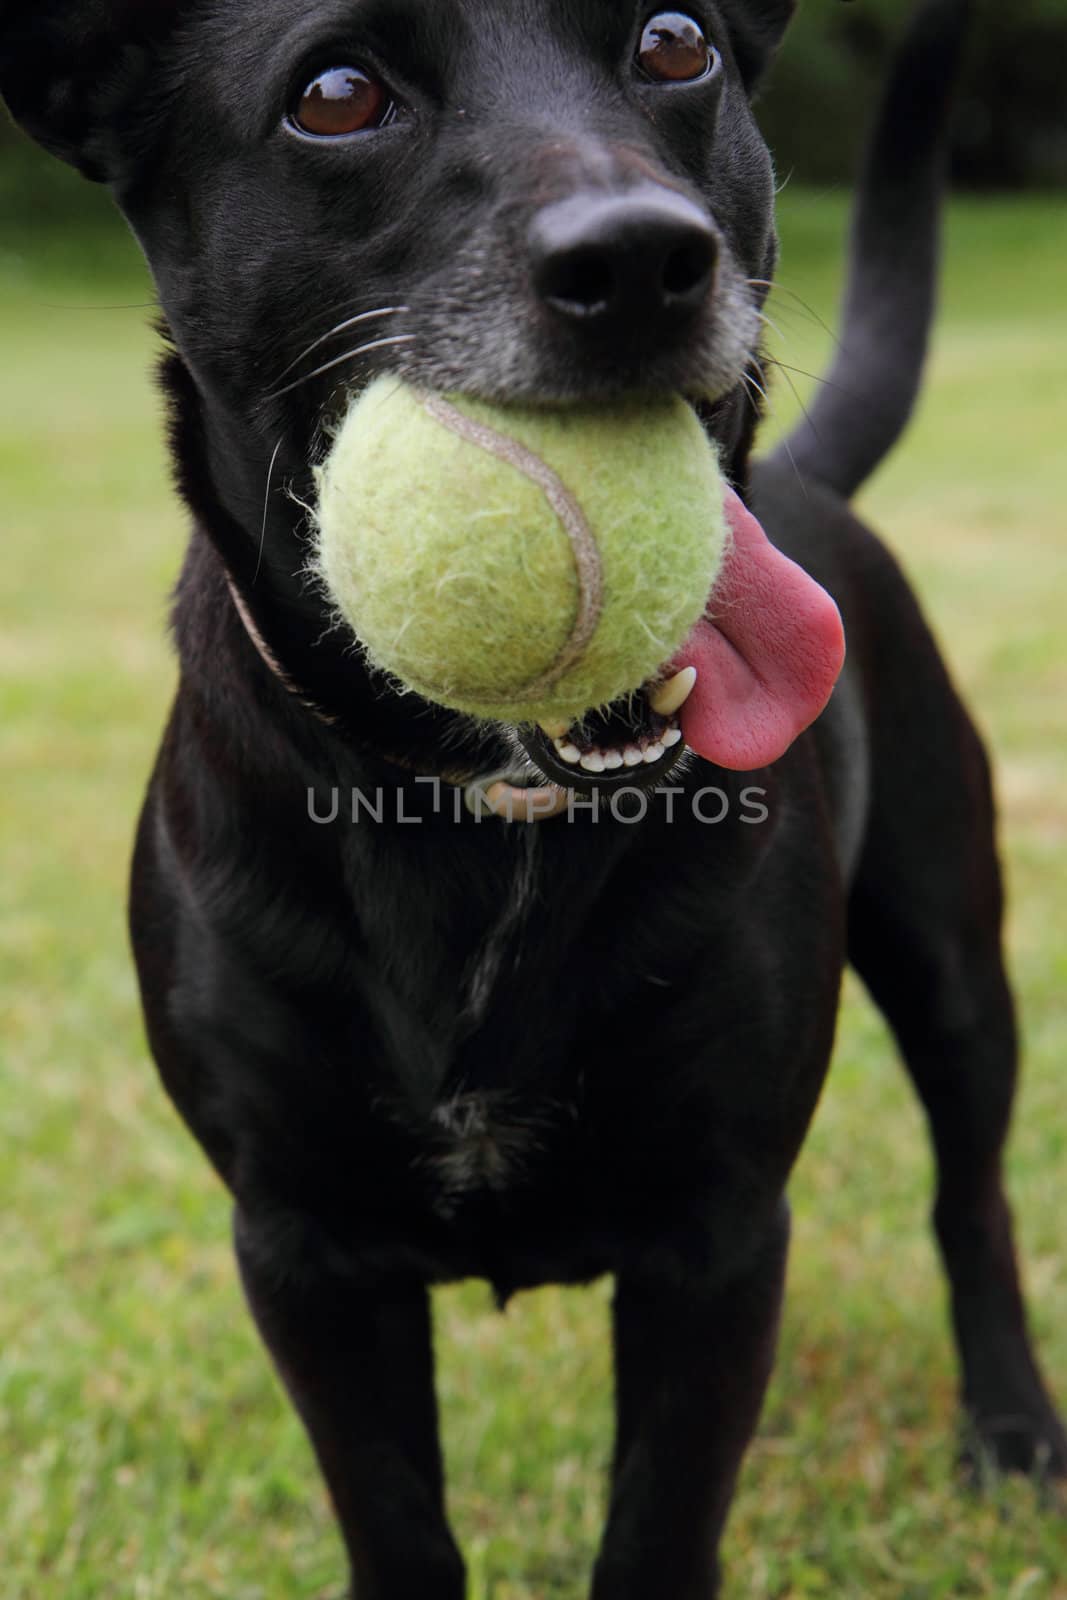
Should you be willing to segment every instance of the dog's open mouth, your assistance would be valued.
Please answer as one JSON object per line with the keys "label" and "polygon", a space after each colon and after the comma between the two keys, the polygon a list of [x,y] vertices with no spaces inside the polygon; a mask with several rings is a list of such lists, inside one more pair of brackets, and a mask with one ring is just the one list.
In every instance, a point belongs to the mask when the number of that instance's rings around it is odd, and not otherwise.
{"label": "dog's open mouth", "polygon": [[567,727],[539,727],[523,729],[523,739],[533,760],[554,782],[580,786],[595,783],[597,787],[632,785],[643,787],[662,778],[676,765],[686,748],[678,713],[696,683],[696,669],[684,669],[665,683],[650,685],[603,711],[589,714]]}
{"label": "dog's open mouth", "polygon": [[749,772],[775,763],[824,709],[843,664],[844,642],[840,615],[831,597],[806,573],[769,542],[759,523],[732,491],[725,502],[732,540],[705,612],[682,647],[654,681],[603,712],[587,715],[573,725],[522,730],[529,757],[557,784],[599,788],[627,784],[647,787],[667,774],[687,749],[722,768]]}

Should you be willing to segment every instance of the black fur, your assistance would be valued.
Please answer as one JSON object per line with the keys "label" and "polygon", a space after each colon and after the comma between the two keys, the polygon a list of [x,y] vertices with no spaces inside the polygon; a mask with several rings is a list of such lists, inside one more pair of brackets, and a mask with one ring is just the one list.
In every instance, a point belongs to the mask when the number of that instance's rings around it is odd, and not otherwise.
{"label": "black fur", "polygon": [[[1003,970],[992,798],[984,754],[897,565],[843,501],[904,425],[919,376],[931,307],[946,93],[967,18],[965,0],[925,0],[875,140],[861,205],[839,387],[856,393],[848,412],[829,399],[793,446],[804,481],[781,454],[751,466],[759,307],[775,261],[772,170],[748,105],[792,9],[784,0],[692,0],[724,63],[701,84],[657,87],[631,67],[643,13],[609,0],[196,0],[189,6],[16,0],[0,25],[0,89],[33,134],[113,187],[152,264],[173,347],[166,366],[177,476],[195,525],[173,613],[182,682],[140,822],[130,917],[151,1045],[170,1094],[234,1196],[237,1254],[252,1311],[313,1441],[337,1506],[359,1600],[455,1600],[463,1567],[444,1516],[427,1299],[429,1284],[479,1274],[498,1291],[616,1275],[617,1436],[608,1527],[593,1583],[594,1600],[706,1600],[717,1590],[716,1544],[772,1363],[788,1234],[784,1192],[829,1064],[843,962],[851,958],[888,1016],[929,1115],[940,1168],[936,1222],[951,1285],[972,1446],[1007,1468],[1067,1471],[1067,1445],[1030,1352],[999,1166],[1016,1072],[1012,1005]],[[381,371],[496,398],[562,401],[627,391],[689,393],[772,537],[832,591],[846,616],[850,661],[829,711],[771,771],[737,777],[689,759],[637,825],[585,810],[535,827],[473,818],[450,785],[538,753],[530,732],[472,723],[372,680],[304,578],[312,465],[347,385]],[[611,341],[543,315],[531,294],[526,243],[533,218],[560,198],[651,184],[699,204],[716,235],[717,283],[683,330],[635,324]],[[395,123],[342,146],[311,146],[283,124],[293,93],[324,64],[355,60],[386,77],[400,104]],[[412,339],[308,376],[347,350],[333,323],[394,306],[374,327]],[[264,662],[234,608],[231,581],[292,688]],[[698,819],[698,791],[716,786],[728,814],[716,827]]]}

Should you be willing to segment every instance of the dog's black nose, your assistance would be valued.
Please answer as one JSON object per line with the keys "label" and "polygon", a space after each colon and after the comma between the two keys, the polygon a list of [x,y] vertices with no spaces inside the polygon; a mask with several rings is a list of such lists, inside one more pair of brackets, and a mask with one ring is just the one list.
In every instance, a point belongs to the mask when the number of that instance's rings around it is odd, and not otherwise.
{"label": "dog's black nose", "polygon": [[537,214],[529,234],[532,277],[537,295],[557,316],[607,332],[615,330],[653,334],[692,315],[705,301],[713,285],[718,251],[717,233],[699,206],[667,189],[623,195],[584,194],[553,204]]}

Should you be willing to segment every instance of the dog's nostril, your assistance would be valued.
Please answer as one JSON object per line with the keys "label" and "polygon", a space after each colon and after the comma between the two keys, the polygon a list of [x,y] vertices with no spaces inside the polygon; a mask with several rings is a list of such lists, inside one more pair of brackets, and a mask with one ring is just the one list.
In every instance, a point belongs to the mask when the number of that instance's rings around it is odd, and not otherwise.
{"label": "dog's nostril", "polygon": [[532,285],[540,300],[559,317],[592,325],[606,334],[627,332],[638,338],[679,330],[684,319],[696,314],[713,288],[719,237],[710,219],[697,204],[672,191],[648,187],[620,194],[578,194],[545,208],[534,218],[529,238]]}
{"label": "dog's nostril", "polygon": [[559,307],[580,314],[594,314],[606,307],[615,295],[616,283],[610,261],[603,253],[595,249],[586,248],[552,257],[539,275],[538,288],[543,298]]}
{"label": "dog's nostril", "polygon": [[715,263],[715,252],[713,242],[710,238],[699,237],[672,250],[665,261],[663,275],[663,287],[669,297],[676,300],[690,299],[703,295],[709,288]]}

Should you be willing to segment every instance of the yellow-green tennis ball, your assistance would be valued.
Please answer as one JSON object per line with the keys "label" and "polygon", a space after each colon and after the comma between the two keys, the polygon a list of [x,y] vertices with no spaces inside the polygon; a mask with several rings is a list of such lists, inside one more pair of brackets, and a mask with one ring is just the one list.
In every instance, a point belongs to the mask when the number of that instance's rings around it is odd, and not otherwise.
{"label": "yellow-green tennis ball", "polygon": [[574,409],[498,408],[464,398],[447,399],[381,378],[351,406],[319,475],[317,571],[373,664],[430,700],[476,716],[513,722],[566,722],[638,689],[672,658],[703,613],[720,564],[726,536],[718,459],[693,411],[681,398]]}

